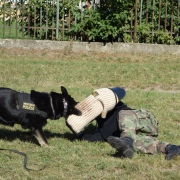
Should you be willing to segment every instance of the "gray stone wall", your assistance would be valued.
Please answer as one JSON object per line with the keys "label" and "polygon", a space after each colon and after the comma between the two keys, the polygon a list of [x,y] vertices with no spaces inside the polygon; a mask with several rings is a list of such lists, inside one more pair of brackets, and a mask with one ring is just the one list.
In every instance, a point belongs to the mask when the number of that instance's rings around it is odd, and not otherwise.
{"label": "gray stone wall", "polygon": [[59,41],[39,40],[34,40],[4,39],[0,39],[0,48],[9,48],[7,49],[15,48],[19,48],[27,50],[34,50],[32,49],[41,50],[45,49],[48,50],[69,50],[73,52],[85,52],[114,53],[118,52],[135,53],[144,53],[163,54],[165,53],[170,54],[180,54],[180,46],[178,45],[171,45],[151,44],[130,43],[106,43],[106,44],[95,42],[87,43],[89,42],[83,42],[63,41]]}

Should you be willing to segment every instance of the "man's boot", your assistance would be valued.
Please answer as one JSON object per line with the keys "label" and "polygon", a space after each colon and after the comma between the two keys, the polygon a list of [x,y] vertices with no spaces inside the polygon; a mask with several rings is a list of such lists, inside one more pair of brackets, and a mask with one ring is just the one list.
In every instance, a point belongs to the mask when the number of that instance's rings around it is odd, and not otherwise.
{"label": "man's boot", "polygon": [[169,160],[179,155],[180,155],[180,146],[173,145],[169,144],[170,145],[167,145],[165,149],[166,153],[165,159],[168,160]]}
{"label": "man's boot", "polygon": [[117,149],[118,152],[124,156],[128,158],[132,158],[134,154],[133,143],[133,139],[129,137],[127,137],[119,138],[114,136],[110,136],[107,138],[107,142],[114,148]]}

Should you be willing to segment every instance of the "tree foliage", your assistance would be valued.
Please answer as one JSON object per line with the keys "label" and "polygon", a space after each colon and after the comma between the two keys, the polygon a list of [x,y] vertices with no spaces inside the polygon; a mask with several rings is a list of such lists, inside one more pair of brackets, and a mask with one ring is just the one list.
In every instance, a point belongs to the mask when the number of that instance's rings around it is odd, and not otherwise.
{"label": "tree foliage", "polygon": [[[81,9],[78,5],[79,1],[71,1],[69,0],[59,1],[59,12],[57,16],[57,0],[48,1],[46,0],[31,0],[27,3],[19,2],[18,9],[20,12],[18,22],[21,28],[19,29],[26,35],[40,39],[50,39],[65,40],[71,38],[76,40],[106,42],[132,42],[155,43],[176,44],[180,44],[180,1],[170,0],[166,1],[148,0],[138,1],[137,17],[135,17],[135,0],[124,1],[122,0],[101,0],[100,4],[93,4],[90,9],[85,6]],[[56,34],[57,23],[56,20],[58,16],[58,27],[59,33],[57,39]],[[6,16],[10,13],[7,6],[6,9]],[[10,22],[13,23],[13,17]],[[142,9],[141,6],[141,1],[142,3]],[[86,2],[85,0],[81,2]]]}
{"label": "tree foliage", "polygon": [[130,13],[133,9],[134,5],[133,0],[127,1],[120,1],[102,0],[100,6],[96,6],[96,7],[89,10],[85,8],[84,11],[83,21],[82,18],[81,11],[76,10],[72,12],[73,14],[77,19],[77,24],[74,24],[70,31],[70,34],[73,35],[74,33],[78,36],[87,37],[89,41],[118,41],[118,39],[122,41],[123,39],[123,34],[124,30],[129,28]]}

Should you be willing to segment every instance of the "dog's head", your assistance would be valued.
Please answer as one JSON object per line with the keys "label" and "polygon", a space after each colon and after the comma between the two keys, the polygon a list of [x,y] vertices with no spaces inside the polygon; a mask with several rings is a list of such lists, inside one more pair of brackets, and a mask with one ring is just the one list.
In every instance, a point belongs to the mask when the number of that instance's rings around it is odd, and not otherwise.
{"label": "dog's head", "polygon": [[51,92],[50,94],[52,102],[51,100],[51,104],[52,103],[54,117],[50,118],[53,119],[59,119],[61,117],[67,118],[68,116],[73,114],[76,115],[80,116],[81,115],[81,111],[76,108],[75,107],[77,103],[69,94],[66,88],[62,86],[61,85],[61,90],[62,94],[57,93],[55,92]]}
{"label": "dog's head", "polygon": [[64,111],[64,117],[67,118],[67,116],[71,115],[72,114],[80,116],[81,115],[81,111],[76,108],[75,107],[77,103],[74,99],[74,98],[71,97],[68,93],[67,89],[65,87],[61,86],[61,89],[62,95],[64,99],[63,98],[64,109],[65,113]]}

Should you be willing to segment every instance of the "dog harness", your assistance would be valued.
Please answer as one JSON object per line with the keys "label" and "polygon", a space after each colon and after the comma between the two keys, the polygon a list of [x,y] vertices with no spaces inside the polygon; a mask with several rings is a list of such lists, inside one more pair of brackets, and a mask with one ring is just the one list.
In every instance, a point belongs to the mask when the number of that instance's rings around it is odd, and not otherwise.
{"label": "dog harness", "polygon": [[18,108],[20,112],[19,116],[18,117],[18,123],[21,124],[22,124],[23,120],[24,122],[24,117],[25,117],[27,113],[38,114],[42,117],[47,118],[48,118],[48,116],[46,112],[39,110],[31,99],[30,96],[30,94],[22,92],[21,90],[19,93],[18,91]]}
{"label": "dog harness", "polygon": [[[14,126],[15,123],[26,125],[29,122],[26,122],[26,118],[25,118],[27,113],[30,114],[37,114],[46,119],[48,118],[48,114],[46,112],[39,110],[33,101],[31,99],[29,94],[21,91],[17,93],[17,108],[19,111],[19,113],[17,121],[14,120],[10,121],[6,121],[6,120],[2,118],[0,119],[0,123],[5,125]],[[56,115],[56,111],[53,104],[54,104],[53,101],[51,94],[49,96],[50,104],[52,112],[52,116],[51,119],[58,119],[61,117],[66,117],[68,112],[68,103],[65,98],[62,99],[63,103],[64,110],[63,111],[61,114]]]}

